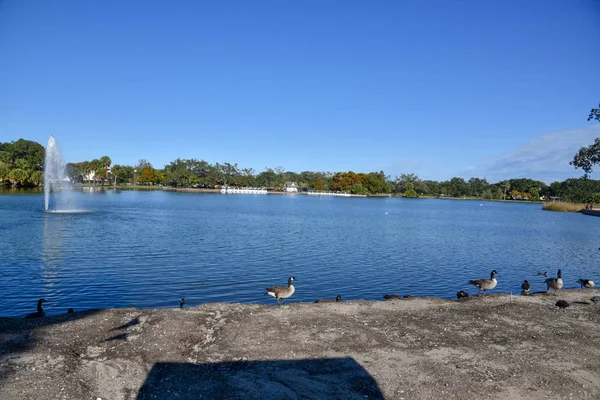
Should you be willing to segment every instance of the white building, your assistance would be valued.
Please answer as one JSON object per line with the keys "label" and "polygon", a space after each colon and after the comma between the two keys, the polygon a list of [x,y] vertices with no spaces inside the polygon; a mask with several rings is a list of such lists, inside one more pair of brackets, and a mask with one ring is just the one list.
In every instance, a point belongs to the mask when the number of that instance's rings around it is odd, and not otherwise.
{"label": "white building", "polygon": [[288,181],[287,183],[286,181],[284,188],[285,192],[298,192],[298,186],[296,182],[294,182]]}

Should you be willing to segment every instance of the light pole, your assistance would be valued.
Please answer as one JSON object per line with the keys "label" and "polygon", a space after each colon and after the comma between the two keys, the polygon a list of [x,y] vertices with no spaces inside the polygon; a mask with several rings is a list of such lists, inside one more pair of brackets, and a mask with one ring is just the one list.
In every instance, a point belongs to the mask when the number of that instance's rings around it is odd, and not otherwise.
{"label": "light pole", "polygon": [[135,187],[136,181],[136,177],[137,169],[134,169],[134,181],[133,183]]}

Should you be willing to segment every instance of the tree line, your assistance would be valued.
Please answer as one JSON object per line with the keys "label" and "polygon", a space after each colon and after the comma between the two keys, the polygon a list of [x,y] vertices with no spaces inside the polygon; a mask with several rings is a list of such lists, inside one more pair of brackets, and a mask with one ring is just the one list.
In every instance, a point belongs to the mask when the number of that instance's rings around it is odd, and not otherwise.
{"label": "tree line", "polygon": [[[553,197],[576,202],[590,202],[600,191],[600,181],[587,178],[573,178],[547,185],[543,182],[526,178],[510,179],[490,184],[485,178],[473,177],[467,180],[458,176],[445,181],[422,180],[415,174],[403,174],[393,177],[387,176],[383,171],[366,173],[346,172],[317,172],[313,171],[291,172],[279,167],[266,169],[257,173],[253,168],[243,168],[234,163],[212,163],[196,159],[176,159],[163,168],[154,168],[151,163],[143,159],[134,165],[113,165],[110,156],[103,156],[96,159],[66,164],[68,175],[73,183],[87,183],[103,185],[159,185],[177,187],[215,188],[223,186],[246,187],[263,187],[280,191],[288,184],[294,181],[301,191],[342,191],[355,194],[391,194],[408,197],[432,196],[437,197],[467,197],[485,199],[503,199],[536,201]],[[6,186],[29,187],[43,185],[44,148],[36,142],[20,139],[14,142],[0,144],[0,183]]]}

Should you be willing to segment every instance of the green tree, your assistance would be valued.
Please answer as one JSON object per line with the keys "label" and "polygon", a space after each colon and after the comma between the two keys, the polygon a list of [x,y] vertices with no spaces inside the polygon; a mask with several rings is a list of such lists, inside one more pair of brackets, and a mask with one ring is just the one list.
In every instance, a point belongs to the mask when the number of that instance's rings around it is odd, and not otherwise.
{"label": "green tree", "polygon": [[406,182],[406,190],[404,193],[404,197],[411,198],[417,198],[418,196],[417,192],[415,190],[414,185],[412,182],[408,182],[407,184]]}
{"label": "green tree", "polygon": [[24,186],[25,183],[29,177],[29,175],[27,171],[22,169],[16,168],[11,170],[10,171],[8,177],[9,180],[14,184],[16,184],[20,186]]}
{"label": "green tree", "polygon": [[469,195],[474,197],[478,197],[482,196],[483,192],[487,189],[489,185],[486,179],[477,178],[475,177],[471,177],[468,182],[469,190]]}
{"label": "green tree", "polygon": [[[588,177],[592,171],[594,166],[600,163],[600,139],[598,136],[591,145],[586,147],[581,147],[580,149],[569,164],[574,166],[576,169],[581,168],[585,172],[584,177]],[[600,122],[600,103],[598,108],[592,108],[588,117],[588,121],[595,120]]]}
{"label": "green tree", "polygon": [[494,194],[494,199],[501,200],[499,199],[503,199],[504,194],[501,188],[497,188],[495,193]]}
{"label": "green tree", "polygon": [[43,183],[43,175],[42,171],[38,171],[33,171],[30,176],[29,179],[29,180],[33,185],[38,186],[42,185]]}
{"label": "green tree", "polygon": [[531,188],[529,192],[531,195],[531,200],[534,201],[540,201],[540,195],[539,191],[537,187],[533,187],[535,188]]}

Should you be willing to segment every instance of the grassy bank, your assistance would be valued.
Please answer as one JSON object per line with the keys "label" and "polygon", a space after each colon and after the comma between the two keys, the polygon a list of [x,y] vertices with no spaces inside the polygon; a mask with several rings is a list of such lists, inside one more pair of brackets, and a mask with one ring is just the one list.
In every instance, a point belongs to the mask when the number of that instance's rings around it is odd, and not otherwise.
{"label": "grassy bank", "polygon": [[559,201],[554,202],[547,202],[543,204],[542,209],[545,210],[563,212],[579,212],[585,208],[585,204],[581,203],[575,203]]}

